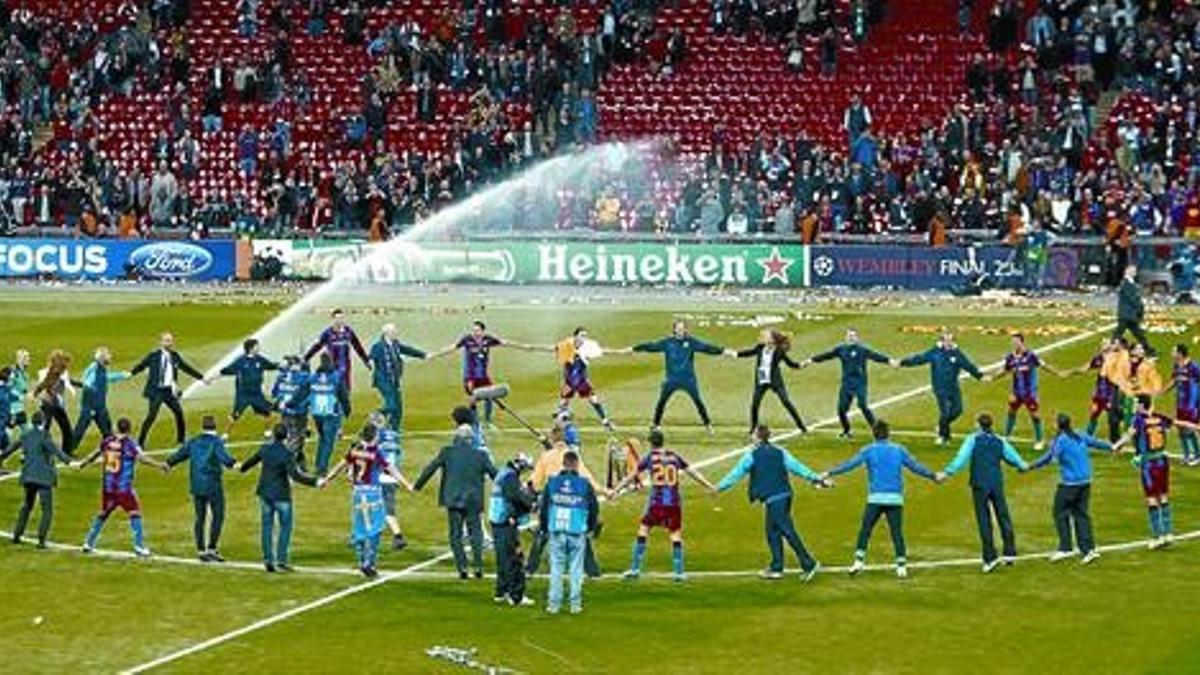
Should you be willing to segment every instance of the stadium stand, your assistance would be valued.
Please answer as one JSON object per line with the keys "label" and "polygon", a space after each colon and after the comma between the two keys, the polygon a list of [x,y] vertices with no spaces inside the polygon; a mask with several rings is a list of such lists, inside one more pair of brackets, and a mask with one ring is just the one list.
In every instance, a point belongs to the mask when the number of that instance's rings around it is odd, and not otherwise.
{"label": "stadium stand", "polygon": [[958,0],[720,0],[452,3],[444,1],[221,0],[23,1],[3,3],[3,164],[0,193],[7,229],[37,226],[90,236],[135,236],[182,229],[197,237],[218,230],[289,235],[351,231],[384,238],[434,210],[543,157],[602,140],[663,139],[646,181],[614,176],[604,184],[546,197],[552,207],[488,227],[797,235],[810,242],[835,234],[921,233],[937,244],[948,229],[973,230],[1012,240],[1034,226],[1066,233],[1094,233],[1118,243],[1132,231],[1167,235],[1200,230],[1197,71],[1200,37],[1195,3],[1122,0]]}

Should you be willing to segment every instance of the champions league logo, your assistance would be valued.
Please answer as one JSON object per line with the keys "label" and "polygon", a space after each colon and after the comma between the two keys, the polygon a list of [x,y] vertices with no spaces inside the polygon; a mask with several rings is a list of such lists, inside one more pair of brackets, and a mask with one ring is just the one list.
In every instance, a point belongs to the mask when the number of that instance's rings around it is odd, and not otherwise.
{"label": "champions league logo", "polygon": [[821,255],[814,259],[813,264],[813,270],[819,277],[828,277],[834,272],[835,266],[835,262],[831,256]]}

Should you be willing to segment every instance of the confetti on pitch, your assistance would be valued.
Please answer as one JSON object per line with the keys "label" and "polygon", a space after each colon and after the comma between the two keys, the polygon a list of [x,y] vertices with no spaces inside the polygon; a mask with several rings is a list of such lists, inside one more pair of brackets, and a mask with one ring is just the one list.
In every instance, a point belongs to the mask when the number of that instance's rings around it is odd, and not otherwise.
{"label": "confetti on pitch", "polygon": [[433,659],[442,660],[466,669],[475,670],[497,675],[504,674],[513,674],[521,672],[516,670],[502,666],[484,663],[476,658],[478,650],[474,648],[461,648],[438,645],[425,649],[426,655]]}

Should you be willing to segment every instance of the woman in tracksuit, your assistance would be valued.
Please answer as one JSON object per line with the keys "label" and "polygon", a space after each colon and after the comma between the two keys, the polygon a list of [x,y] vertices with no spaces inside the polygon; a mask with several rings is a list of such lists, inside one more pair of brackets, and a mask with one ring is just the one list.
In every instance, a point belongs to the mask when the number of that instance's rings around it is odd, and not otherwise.
{"label": "woman in tracksuit", "polygon": [[788,356],[790,345],[790,337],[785,333],[770,329],[761,331],[758,343],[754,346],[737,352],[737,358],[756,357],[753,395],[750,404],[750,434],[754,433],[758,426],[760,406],[765,393],[769,391],[774,392],[800,432],[806,432],[807,428],[791,400],[781,373],[781,363],[792,369],[799,369],[800,365]]}
{"label": "woman in tracksuit", "polygon": [[1090,496],[1092,473],[1090,454],[1093,449],[1112,453],[1113,446],[1107,442],[1073,430],[1070,417],[1061,412],[1057,417],[1057,433],[1046,453],[1031,465],[1031,470],[1042,468],[1053,461],[1059,463],[1060,479],[1053,505],[1053,517],[1059,540],[1058,550],[1050,557],[1050,562],[1058,562],[1075,555],[1072,539],[1072,523],[1074,527],[1075,542],[1081,555],[1081,564],[1088,564],[1101,557],[1095,547],[1090,510]]}

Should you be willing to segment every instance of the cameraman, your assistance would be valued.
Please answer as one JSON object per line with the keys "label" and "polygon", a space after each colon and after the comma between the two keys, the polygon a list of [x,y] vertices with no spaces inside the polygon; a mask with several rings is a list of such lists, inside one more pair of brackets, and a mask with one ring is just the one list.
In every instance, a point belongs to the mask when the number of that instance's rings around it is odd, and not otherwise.
{"label": "cameraman", "polygon": [[496,603],[508,602],[512,606],[531,606],[535,602],[525,594],[525,573],[520,547],[519,525],[529,521],[529,515],[537,499],[532,489],[522,485],[521,475],[532,468],[532,461],[522,452],[502,468],[493,481],[489,510],[489,516],[496,557],[496,584],[494,599]]}

